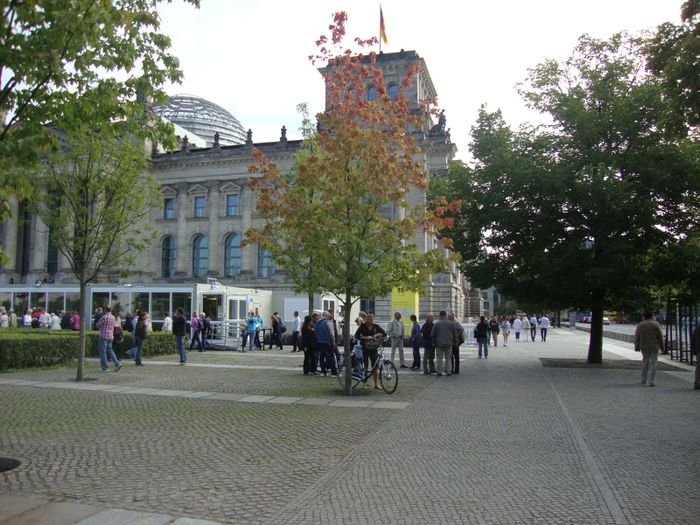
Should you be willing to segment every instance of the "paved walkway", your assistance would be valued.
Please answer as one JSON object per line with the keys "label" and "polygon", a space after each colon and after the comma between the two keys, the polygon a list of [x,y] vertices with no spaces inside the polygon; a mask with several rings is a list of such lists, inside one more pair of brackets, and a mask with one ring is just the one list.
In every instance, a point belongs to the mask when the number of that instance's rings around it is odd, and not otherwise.
{"label": "paved walkway", "polygon": [[[639,385],[639,371],[621,368],[556,368],[543,365],[539,358],[586,358],[586,334],[555,329],[546,343],[516,343],[492,348],[488,359],[476,359],[472,349],[465,349],[461,375],[443,378],[412,376],[421,387],[402,410],[377,410],[296,404],[243,403],[208,397],[125,394],[128,384],[93,390],[19,384],[23,374],[0,375],[0,454],[23,459],[23,466],[0,477],[0,524],[211,523],[262,524],[436,524],[449,523],[518,524],[522,523],[681,524],[700,523],[700,418],[689,366],[658,373],[655,389]],[[628,344],[605,341],[605,360],[639,359]],[[192,366],[172,378],[174,392],[183,374],[207,377],[218,369]],[[298,371],[270,370],[281,383]],[[231,377],[251,372],[232,366]],[[140,373],[157,373],[155,366],[141,368]]]}

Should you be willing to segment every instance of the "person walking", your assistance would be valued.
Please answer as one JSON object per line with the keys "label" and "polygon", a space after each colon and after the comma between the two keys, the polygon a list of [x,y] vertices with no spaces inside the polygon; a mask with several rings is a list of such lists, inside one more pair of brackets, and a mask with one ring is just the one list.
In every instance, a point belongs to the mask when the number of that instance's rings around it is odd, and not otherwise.
{"label": "person walking", "polygon": [[144,343],[147,336],[147,312],[141,311],[139,314],[134,332],[135,349],[134,356],[136,366],[144,366],[142,362],[143,348]]}
{"label": "person walking", "polygon": [[461,345],[465,340],[463,325],[456,320],[453,312],[449,312],[446,318],[454,324],[456,337],[452,347],[452,374],[459,374],[460,367],[459,350]]}
{"label": "person walking", "polygon": [[538,325],[538,320],[537,316],[534,314],[529,318],[531,342],[535,342],[536,338],[536,334]]}
{"label": "person walking", "polygon": [[541,340],[542,342],[546,342],[547,334],[548,329],[550,325],[550,321],[545,313],[540,319],[540,324]]}
{"label": "person walking", "polygon": [[695,329],[693,331],[691,338],[690,346],[692,355],[695,355],[696,363],[694,378],[694,389],[700,389],[700,325],[696,325]]}
{"label": "person walking", "polygon": [[304,353],[303,370],[305,375],[315,375],[317,366],[314,353],[314,330],[311,325],[312,319],[308,314],[304,319],[304,321],[300,328],[301,338],[300,351]]}
{"label": "person walking", "polygon": [[420,370],[421,366],[420,357],[420,346],[421,328],[417,320],[417,316],[413,314],[409,317],[412,322],[412,328],[410,337],[408,342],[412,345],[413,355],[413,362],[410,370],[415,371]]}
{"label": "person walking", "polygon": [[507,317],[504,317],[501,322],[500,324],[500,328],[502,333],[503,341],[503,346],[507,348],[507,344],[509,337],[510,333],[511,325]]}
{"label": "person walking", "polygon": [[329,313],[325,311],[322,314],[322,319],[317,322],[315,328],[316,342],[319,348],[321,372],[325,377],[329,368],[332,376],[337,376],[337,370],[334,352],[335,343],[332,326]]}
{"label": "person walking", "polygon": [[[262,316],[257,309],[255,313],[256,324],[254,338],[254,342],[255,348],[260,350],[264,350],[264,320]],[[263,334],[263,338],[261,343],[260,334],[261,330]]]}
{"label": "person walking", "polygon": [[426,320],[421,328],[421,334],[423,338],[424,347],[423,366],[423,371],[424,375],[429,375],[436,372],[435,367],[435,347],[432,338],[432,329],[434,325],[433,319],[433,314],[427,314]]}
{"label": "person walking", "polygon": [[529,319],[528,318],[527,314],[523,316],[522,323],[522,329],[524,336],[524,341],[527,342],[529,341],[530,331],[531,328]]}
{"label": "person walking", "polygon": [[[299,312],[295,310],[293,314],[292,329],[292,344],[293,348],[291,352],[293,353],[297,352],[297,349],[302,352],[302,348],[299,345],[299,338],[301,330],[302,322],[299,316]],[[310,322],[310,316],[309,319]]]}
{"label": "person walking", "polygon": [[664,343],[661,326],[658,322],[653,319],[653,313],[647,311],[644,315],[644,320],[637,325],[634,338],[634,350],[642,352],[641,384],[647,384],[651,387],[655,386],[654,382],[655,378],[657,361],[659,352],[664,350]]}
{"label": "person walking", "polygon": [[478,353],[478,358],[481,359],[483,354],[483,358],[488,358],[489,330],[489,325],[484,316],[480,316],[480,322],[476,326],[474,330],[474,335],[477,341]]}
{"label": "person walking", "polygon": [[282,350],[283,348],[281,341],[282,331],[281,333],[282,324],[279,317],[277,311],[271,316],[272,328],[272,332],[270,342],[270,349],[272,349],[273,345],[276,344],[279,350]]}
{"label": "person walking", "polygon": [[497,347],[497,343],[498,335],[500,330],[499,321],[495,315],[490,318],[489,324],[489,328],[493,341],[494,347]]}
{"label": "person walking", "polygon": [[516,316],[516,317],[513,322],[513,330],[515,334],[515,338],[516,342],[520,342],[520,334],[522,330],[522,321],[521,316]]}
{"label": "person walking", "polygon": [[403,321],[401,321],[402,316],[400,312],[396,311],[392,320],[388,324],[386,332],[390,339],[391,343],[391,360],[395,363],[395,356],[397,349],[399,353],[400,363],[400,368],[407,368],[404,358],[404,351],[403,346],[405,329]]}
{"label": "person walking", "polygon": [[452,347],[456,339],[456,330],[453,322],[447,319],[447,315],[445,311],[440,311],[438,322],[433,326],[431,335],[436,348],[436,360],[437,376],[445,375],[450,376],[452,372]]}
{"label": "person walking", "polygon": [[172,325],[172,332],[176,339],[176,343],[178,351],[180,364],[184,365],[187,360],[184,342],[184,338],[186,330],[186,322],[182,308],[177,308],[175,316]]}
{"label": "person walking", "polygon": [[113,350],[114,328],[117,321],[111,313],[111,308],[106,306],[102,315],[96,324],[99,331],[98,340],[98,350],[102,372],[109,372],[108,358],[115,364],[115,372],[120,370],[122,365]]}
{"label": "person walking", "polygon": [[189,348],[191,352],[196,341],[199,348],[199,353],[204,351],[200,337],[201,330],[200,329],[200,318],[197,312],[194,312],[192,318],[190,322],[190,336],[191,338]]}
{"label": "person walking", "polygon": [[242,342],[241,351],[246,353],[246,346],[249,346],[249,351],[253,352],[254,343],[256,334],[257,326],[257,317],[252,310],[246,319],[246,329]]}

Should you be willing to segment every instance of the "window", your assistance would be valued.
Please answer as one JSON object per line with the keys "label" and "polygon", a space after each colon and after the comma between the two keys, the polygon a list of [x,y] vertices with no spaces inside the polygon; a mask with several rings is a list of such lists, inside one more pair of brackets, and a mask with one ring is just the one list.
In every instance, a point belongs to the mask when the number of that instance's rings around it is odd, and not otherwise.
{"label": "window", "polygon": [[261,277],[270,277],[274,271],[274,267],[270,252],[262,248],[259,248],[258,259],[258,275]]}
{"label": "window", "polygon": [[380,206],[378,210],[378,215],[383,218],[391,220],[393,217],[393,204],[391,203],[385,203],[381,205]]}
{"label": "window", "polygon": [[334,300],[330,300],[324,299],[322,302],[323,311],[329,311],[333,313],[335,316],[335,302]]}
{"label": "window", "polygon": [[174,275],[176,268],[176,241],[174,236],[168,236],[163,240],[162,247],[162,266],[161,277],[166,278],[172,277]]}
{"label": "window", "polygon": [[208,271],[208,238],[204,235],[200,235],[195,238],[193,245],[193,258],[192,275],[196,278],[204,278]]}
{"label": "window", "polygon": [[374,297],[362,297],[360,300],[360,310],[368,314],[374,315],[375,311],[375,301]]}
{"label": "window", "polygon": [[175,219],[175,198],[164,198],[163,217],[165,219]]}
{"label": "window", "polygon": [[391,101],[394,101],[399,92],[399,86],[396,84],[391,84],[388,89],[388,94]]}
{"label": "window", "polygon": [[226,216],[234,216],[238,215],[238,194],[230,194],[226,196]]}
{"label": "window", "polygon": [[198,218],[205,217],[206,207],[206,196],[194,196],[194,217]]}
{"label": "window", "polygon": [[46,270],[49,275],[55,275],[58,270],[58,249],[55,242],[55,237],[49,229],[47,232],[48,240],[47,244],[46,263]]}
{"label": "window", "polygon": [[239,235],[236,233],[232,233],[226,237],[224,255],[225,259],[224,264],[224,275],[227,277],[232,277],[238,275],[241,270],[241,248],[240,244],[241,240]]}
{"label": "window", "polygon": [[371,102],[377,99],[377,90],[375,87],[371,86],[367,89],[366,95],[367,101]]}

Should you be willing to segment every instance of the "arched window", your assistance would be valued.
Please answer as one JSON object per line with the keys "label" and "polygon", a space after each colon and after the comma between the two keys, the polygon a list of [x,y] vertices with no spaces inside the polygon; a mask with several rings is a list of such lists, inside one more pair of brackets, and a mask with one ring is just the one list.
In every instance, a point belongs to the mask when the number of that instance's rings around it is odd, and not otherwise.
{"label": "arched window", "polygon": [[195,278],[202,278],[206,277],[208,270],[208,238],[204,235],[200,235],[195,238],[193,245],[193,268],[192,273]]}
{"label": "arched window", "polygon": [[176,268],[176,239],[171,235],[164,238],[162,244],[162,262],[161,277],[166,278],[172,277],[174,275]]}
{"label": "arched window", "polygon": [[232,277],[238,275],[241,270],[241,245],[240,247],[241,240],[240,235],[236,233],[232,233],[227,236],[225,243],[224,259],[224,275],[227,277]]}
{"label": "arched window", "polygon": [[258,251],[258,275],[261,277],[269,277],[273,274],[274,270],[274,266],[270,252],[260,247]]}
{"label": "arched window", "polygon": [[371,102],[377,99],[377,90],[375,87],[371,86],[367,89],[366,93],[366,97],[368,102]]}
{"label": "arched window", "polygon": [[388,88],[388,94],[391,101],[394,101],[399,92],[399,86],[396,84],[390,84]]}

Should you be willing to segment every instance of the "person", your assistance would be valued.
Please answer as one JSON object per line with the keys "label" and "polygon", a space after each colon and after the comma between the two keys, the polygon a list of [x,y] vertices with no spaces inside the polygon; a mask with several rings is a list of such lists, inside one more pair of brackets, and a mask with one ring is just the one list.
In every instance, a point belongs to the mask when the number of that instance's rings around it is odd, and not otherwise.
{"label": "person", "polygon": [[32,311],[31,309],[27,309],[24,314],[22,320],[23,324],[23,328],[31,328],[32,324]]}
{"label": "person", "polygon": [[194,312],[190,323],[191,339],[189,349],[191,352],[196,341],[199,348],[199,353],[204,351],[200,337],[201,330],[200,329],[200,320],[198,312]]}
{"label": "person", "polygon": [[658,322],[654,320],[652,312],[645,312],[643,321],[638,324],[635,331],[634,342],[634,350],[642,352],[641,384],[647,384],[651,387],[655,386],[654,382],[656,371],[656,366],[659,352],[664,350],[664,343],[661,326]]}
{"label": "person", "polygon": [[18,324],[17,314],[15,313],[13,309],[9,309],[9,327],[12,328],[17,328]]}
{"label": "person", "polygon": [[294,311],[293,315],[292,328],[292,344],[293,348],[291,352],[293,353],[297,352],[297,348],[301,352],[303,350],[299,343],[299,338],[301,330],[302,322],[299,316],[299,311]]}
{"label": "person", "polygon": [[542,342],[546,342],[547,335],[547,331],[550,325],[550,321],[545,313],[540,319],[540,324],[541,340]]}
{"label": "person", "polygon": [[135,347],[136,349],[134,353],[135,364],[138,366],[144,366],[142,362],[143,348],[144,343],[147,336],[147,312],[141,311],[137,320],[134,332]]}
{"label": "person", "polygon": [[173,322],[167,311],[164,315],[164,319],[162,329],[163,332],[172,332],[173,326],[172,327]]}
{"label": "person", "polygon": [[412,345],[413,353],[413,362],[410,370],[415,371],[420,370],[421,366],[420,357],[420,346],[421,328],[417,320],[417,316],[413,313],[410,317],[412,324],[412,328],[410,337],[408,342]]}
{"label": "person", "polygon": [[493,339],[494,347],[497,347],[497,340],[500,328],[498,320],[495,315],[490,319],[489,324],[490,332]]}
{"label": "person", "polygon": [[308,314],[304,319],[304,321],[300,328],[301,336],[300,351],[304,352],[304,358],[303,367],[304,375],[314,375],[317,373],[316,368],[317,366],[314,357],[314,331],[311,325],[312,319]]}
{"label": "person", "polygon": [[270,350],[276,344],[279,350],[282,350],[283,348],[281,341],[281,334],[282,336],[281,327],[281,322],[277,312],[274,312],[271,317],[272,327],[270,342]]}
{"label": "person", "polygon": [[478,352],[478,358],[481,359],[483,355],[483,358],[488,358],[489,330],[489,325],[486,321],[484,316],[481,315],[479,323],[475,326],[474,333],[475,338],[477,342]]}
{"label": "person", "polygon": [[695,356],[696,364],[694,378],[694,389],[696,390],[700,389],[700,325],[696,325],[693,331],[691,338],[690,345],[691,353]]}
{"label": "person", "polygon": [[6,307],[1,307],[0,310],[0,328],[9,328],[10,319],[5,308]]}
{"label": "person", "polygon": [[[320,353],[318,345],[316,343],[315,332],[316,326],[320,319],[321,319],[321,315],[319,311],[314,311],[311,317],[311,326],[314,331],[314,340],[313,347],[314,361],[318,366],[320,362]],[[320,369],[317,368],[317,372],[320,372]]]}
{"label": "person", "polygon": [[109,306],[106,306],[100,318],[97,322],[97,329],[99,330],[98,343],[98,350],[102,372],[109,372],[108,358],[115,364],[115,373],[121,369],[121,363],[114,352],[112,347],[114,336],[114,329],[116,322]]}
{"label": "person", "polygon": [[58,316],[52,313],[50,319],[49,325],[49,329],[56,330],[61,330],[61,318]]}
{"label": "person", "polygon": [[513,331],[514,329],[516,343],[521,341],[520,340],[520,335],[522,328],[522,321],[521,316],[516,316],[516,317],[513,321]]}
{"label": "person", "polygon": [[246,331],[243,338],[241,350],[242,352],[246,352],[246,344],[249,344],[250,348],[249,349],[252,353],[256,334],[257,324],[257,317],[252,310],[250,311],[246,320]]}
{"label": "person", "polygon": [[538,320],[537,316],[534,313],[530,318],[529,322],[530,326],[530,334],[532,342],[535,342]]}
{"label": "person", "polygon": [[321,320],[316,323],[315,332],[316,343],[319,349],[321,373],[326,377],[329,368],[332,376],[337,376],[337,370],[334,352],[335,344],[332,325],[330,319],[330,313],[323,311]]}
{"label": "person", "polygon": [[452,346],[452,374],[459,374],[460,365],[459,356],[459,349],[461,345],[465,340],[464,333],[464,329],[461,323],[456,320],[453,312],[449,312],[447,315],[447,319],[454,324],[455,330],[455,341]]}
{"label": "person", "polygon": [[200,317],[200,323],[199,323],[201,343],[204,349],[211,349],[211,345],[209,341],[211,337],[211,321],[208,313],[204,312]]}
{"label": "person", "polygon": [[511,326],[511,325],[507,317],[503,317],[503,318],[500,324],[500,328],[502,333],[503,341],[503,346],[507,348],[507,344],[509,337]]}
{"label": "person", "polygon": [[[386,336],[386,332],[378,325],[374,323],[372,314],[366,314],[364,323],[360,325],[355,334],[355,338],[361,341],[363,353],[363,359],[365,371],[369,371],[372,363],[373,364],[378,360],[378,349],[380,345],[379,341]],[[379,389],[378,376],[378,368],[372,369],[372,376],[375,389]]]}
{"label": "person", "polygon": [[[522,330],[524,334],[524,341],[528,343],[530,332],[530,323],[527,314],[523,316],[522,321]],[[516,338],[517,340],[517,336],[516,334]]]}
{"label": "person", "polygon": [[74,310],[71,317],[71,321],[70,323],[72,330],[76,331],[80,330],[81,324],[81,320],[80,316],[78,312]]}
{"label": "person", "polygon": [[424,375],[429,375],[436,372],[434,358],[435,360],[435,349],[432,338],[432,329],[434,325],[433,319],[433,314],[426,314],[426,320],[421,328],[421,332],[424,344],[423,369]]}
{"label": "person", "polygon": [[400,312],[396,311],[394,315],[394,319],[390,321],[387,327],[386,333],[389,337],[391,342],[391,358],[392,362],[395,362],[395,354],[397,350],[399,351],[400,363],[400,368],[407,368],[404,358],[403,344],[404,340],[404,333],[405,329],[404,324],[401,320],[402,317]]}
{"label": "person", "polygon": [[440,311],[438,322],[433,326],[431,335],[436,348],[436,365],[438,377],[445,375],[450,376],[452,373],[452,349],[453,345],[456,340],[456,332],[454,322],[448,320],[447,315],[445,311]]}
{"label": "person", "polygon": [[97,307],[95,310],[93,317],[93,326],[97,327],[97,324],[100,318],[104,315],[104,311],[102,307]]}
{"label": "person", "polygon": [[127,311],[125,315],[125,320],[123,325],[123,329],[126,331],[133,333],[134,326],[133,321],[133,317],[131,313]]}
{"label": "person", "polygon": [[49,313],[44,310],[40,310],[39,321],[39,327],[44,329],[48,329],[50,326],[51,321],[51,317]]}
{"label": "person", "polygon": [[186,330],[186,323],[183,310],[182,308],[177,308],[175,316],[172,325],[172,331],[175,336],[179,357],[179,361],[181,365],[184,365],[187,361],[184,343],[184,338]]}
{"label": "person", "polygon": [[256,327],[254,339],[255,348],[259,349],[264,350],[264,346],[261,342],[260,337],[260,332],[262,329],[263,335],[263,343],[264,341],[264,322],[263,318],[257,308],[255,313],[256,321]]}

